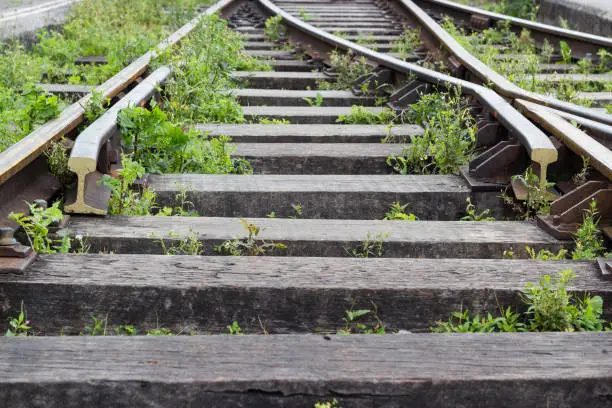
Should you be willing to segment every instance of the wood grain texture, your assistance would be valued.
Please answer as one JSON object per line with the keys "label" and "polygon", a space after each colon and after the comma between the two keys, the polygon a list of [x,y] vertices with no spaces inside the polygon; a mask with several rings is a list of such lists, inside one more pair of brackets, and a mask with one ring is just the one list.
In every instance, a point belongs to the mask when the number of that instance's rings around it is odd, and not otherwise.
{"label": "wood grain texture", "polygon": [[314,66],[303,61],[295,60],[274,60],[269,62],[272,67],[274,71],[283,71],[287,72],[288,71],[309,72],[313,70]]}
{"label": "wood grain texture", "polygon": [[274,210],[277,217],[296,216],[293,204],[300,204],[303,208],[302,218],[372,219],[382,219],[392,202],[408,203],[407,211],[416,214],[420,219],[437,220],[456,220],[463,215],[469,191],[462,178],[457,176],[343,175],[218,175],[177,174],[173,175],[151,175],[148,179],[149,186],[157,193],[158,205],[171,206],[181,205],[175,199],[180,185],[187,189],[188,200],[194,204],[194,209],[202,216],[243,217],[249,216],[264,217]]}
{"label": "wood grain texture", "polygon": [[158,338],[147,337],[127,338],[116,337],[6,338],[1,340],[3,352],[0,356],[0,399],[11,402],[11,407],[71,407],[94,406],[100,407],[171,406],[312,407],[315,401],[337,397],[344,407],[435,407],[452,405],[459,407],[523,407],[528,406],[607,407],[612,393],[612,336],[605,333],[554,333],[548,334],[445,335],[332,336],[327,340],[320,336],[298,335],[274,336],[205,336]]}
{"label": "wood grain texture", "polygon": [[251,164],[255,173],[260,174],[391,174],[392,168],[386,164],[386,159],[391,155],[400,155],[408,145],[375,143],[315,143],[307,145],[303,143],[274,143],[270,144],[258,143],[236,143],[232,156],[246,158]]}
{"label": "wood grain texture", "polygon": [[[267,143],[276,142],[295,143],[300,142],[323,143],[346,143],[350,142],[373,143],[379,143],[388,134],[385,125],[310,125],[306,124],[296,125],[265,125],[261,124],[237,125],[198,124],[193,127],[201,133],[210,132],[210,136],[216,136],[225,135],[231,137],[234,142],[263,142]],[[390,134],[409,140],[411,136],[419,136],[423,134],[423,128],[417,125],[399,125],[393,127],[389,130]]]}
{"label": "wood grain texture", "polygon": [[0,321],[19,313],[23,300],[35,330],[44,335],[77,334],[91,321],[90,316],[107,317],[110,327],[122,324],[134,324],[140,331],[162,326],[177,332],[224,333],[227,325],[236,320],[247,333],[261,333],[263,325],[269,333],[335,332],[342,327],[345,310],[351,307],[371,309],[373,301],[389,330],[427,331],[438,320],[446,320],[453,311],[468,309],[474,313],[496,312],[500,304],[523,308],[518,291],[545,274],[554,275],[562,269],[570,268],[578,275],[569,289],[580,296],[585,292],[602,296],[606,319],[612,317],[612,282],[602,280],[595,262],[458,259],[389,259],[258,257],[211,257],[144,255],[41,255],[24,275],[0,275]]}
{"label": "wood grain texture", "polygon": [[376,101],[375,97],[356,96],[350,91],[289,90],[245,88],[231,90],[232,94],[237,97],[242,105],[290,106],[301,106],[306,107],[311,105],[303,98],[309,98],[314,102],[318,95],[323,98],[321,106],[327,107],[334,106],[373,105]]}
{"label": "wood grain texture", "polygon": [[[320,107],[300,106],[242,106],[244,116],[249,120],[256,120],[259,118],[283,119],[295,124],[336,124],[340,115],[350,115],[352,106],[324,106]],[[367,106],[363,108],[369,112],[377,114],[382,111],[382,107]]]}
{"label": "wood grain texture", "polygon": [[[302,90],[308,87],[315,89],[317,86],[317,82],[322,80],[332,82],[334,79],[320,72],[294,72],[272,71],[236,71],[231,74],[233,79],[248,86],[253,88],[270,89],[285,89]],[[287,59],[296,57],[292,54],[281,54],[286,51],[252,50],[254,51],[246,51],[247,55],[262,57]]]}
{"label": "wood grain texture", "polygon": [[[338,220],[249,218],[248,221],[260,227],[259,239],[286,243],[287,249],[277,251],[279,255],[296,256],[345,256],[347,247],[351,248],[361,244],[368,235],[373,238],[378,234],[387,235],[384,246],[386,257],[412,257],[501,258],[504,250],[514,250],[517,256],[525,256],[525,246],[556,251],[567,244],[548,235],[531,222],[483,222],[427,221],[412,222],[371,220]],[[94,250],[113,250],[119,253],[161,253],[159,239],[175,240],[177,236],[169,236],[170,231],[183,237],[194,231],[206,245],[207,254],[212,253],[213,246],[225,240],[246,237],[246,231],[239,219],[212,217],[130,217],[116,216],[105,218],[73,217],[68,228],[70,234],[86,235]]]}

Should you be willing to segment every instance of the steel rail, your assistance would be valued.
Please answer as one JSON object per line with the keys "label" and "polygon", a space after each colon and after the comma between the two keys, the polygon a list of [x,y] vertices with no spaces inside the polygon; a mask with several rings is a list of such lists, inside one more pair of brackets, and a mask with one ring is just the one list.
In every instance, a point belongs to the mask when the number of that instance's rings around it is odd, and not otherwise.
{"label": "steel rail", "polygon": [[[88,94],[61,112],[58,117],[40,126],[27,136],[0,154],[0,186],[37,158],[49,143],[60,138],[74,129],[84,121],[85,108],[93,94]],[[201,19],[206,15],[210,15],[222,10],[236,0],[221,0],[191,20],[157,45],[157,47],[141,56],[114,76],[95,89],[107,98],[112,98],[118,94],[135,80],[146,72],[152,59],[161,52],[180,41],[193,30]]]}
{"label": "steel rail", "polygon": [[117,118],[120,111],[133,105],[142,105],[150,100],[154,95],[159,86],[167,80],[171,72],[170,67],[162,66],[149,75],[123,98],[109,109],[99,118],[83,131],[79,135],[72,149],[68,164],[71,171],[77,174],[77,190],[74,202],[67,204],[64,209],[66,213],[96,214],[103,215],[107,213],[108,200],[110,196],[110,191],[103,187],[98,185],[100,175],[96,174],[95,180],[90,180],[92,174],[97,171],[100,152],[103,147],[117,131]]}
{"label": "steel rail", "polygon": [[572,151],[579,156],[585,156],[591,158],[590,165],[597,170],[608,179],[612,180],[612,151],[563,118],[540,105],[520,99],[515,99],[514,104],[522,113],[536,121],[560,140]]}
{"label": "steel rail", "polygon": [[341,38],[313,26],[291,15],[268,0],[258,0],[259,4],[272,15],[280,15],[286,24],[334,47],[350,50],[380,65],[405,74],[413,75],[422,80],[445,87],[459,87],[464,94],[475,96],[483,105],[487,107],[504,126],[510,134],[516,137],[526,149],[529,154],[531,160],[539,164],[541,173],[541,180],[545,180],[547,166],[557,160],[558,152],[546,134],[531,122],[494,91],[485,87],[394,58],[388,55],[378,52]]}
{"label": "steel rail", "polygon": [[608,144],[612,143],[612,126],[607,125],[565,112],[539,105],[543,109],[551,112],[564,119],[575,123],[588,131],[590,135],[596,139],[605,140]]}
{"label": "steel rail", "polygon": [[536,41],[542,43],[545,38],[550,42],[566,41],[574,53],[584,57],[587,53],[595,55],[600,48],[612,48],[612,38],[567,29],[519,18],[488,11],[474,7],[460,4],[447,0],[412,0],[418,5],[423,8],[430,10],[469,22],[473,16],[482,17],[498,22],[510,22],[510,27],[516,29],[517,33],[524,29],[528,29]]}
{"label": "steel rail", "polygon": [[491,84],[495,90],[505,97],[513,99],[523,99],[599,122],[612,125],[612,115],[602,114],[573,104],[525,90],[514,84],[479,60],[470,53],[456,40],[439,25],[423,10],[411,0],[395,0],[408,12],[433,36],[474,75],[486,84]]}

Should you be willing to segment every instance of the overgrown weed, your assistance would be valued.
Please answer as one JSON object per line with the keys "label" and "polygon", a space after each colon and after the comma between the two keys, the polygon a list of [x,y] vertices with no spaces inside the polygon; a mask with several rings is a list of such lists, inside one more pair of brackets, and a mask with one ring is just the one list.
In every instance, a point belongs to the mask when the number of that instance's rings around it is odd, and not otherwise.
{"label": "overgrown weed", "polygon": [[603,310],[603,299],[599,296],[592,296],[585,294],[582,298],[572,294],[568,290],[569,283],[577,277],[570,268],[559,272],[556,276],[544,275],[536,284],[529,282],[521,292],[521,296],[525,309],[521,312],[512,312],[510,307],[504,308],[500,307],[500,316],[495,317],[490,313],[483,317],[479,315],[471,316],[467,310],[452,313],[448,321],[439,321],[430,329],[434,332],[532,332],[559,331],[595,331],[610,330],[612,326],[606,326],[606,321],[602,318]]}
{"label": "overgrown weed", "polygon": [[277,242],[270,242],[260,239],[259,235],[261,231],[259,227],[254,224],[250,223],[245,219],[241,218],[240,220],[244,228],[248,234],[247,238],[242,239],[238,238],[231,240],[227,240],[215,247],[215,251],[221,254],[235,256],[263,256],[276,249],[285,249],[287,245]]}
{"label": "overgrown weed", "polygon": [[477,131],[476,123],[470,112],[469,107],[462,101],[460,89],[455,89],[449,92],[439,92],[427,95],[422,95],[418,102],[410,106],[403,114],[410,122],[421,124],[425,129],[423,136],[412,136],[412,145],[404,149],[403,155],[393,155],[387,158],[387,164],[395,171],[401,174],[453,174],[459,172],[459,166],[466,164],[473,157]]}

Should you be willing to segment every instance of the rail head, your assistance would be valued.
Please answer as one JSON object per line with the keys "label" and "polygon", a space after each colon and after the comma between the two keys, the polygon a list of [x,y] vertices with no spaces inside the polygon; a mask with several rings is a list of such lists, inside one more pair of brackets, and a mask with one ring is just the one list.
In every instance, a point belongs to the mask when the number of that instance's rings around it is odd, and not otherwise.
{"label": "rail head", "polygon": [[556,161],[559,154],[547,135],[510,105],[507,101],[492,90],[482,86],[412,64],[362,46],[322,30],[297,18],[275,5],[269,0],[258,0],[259,4],[271,15],[280,15],[287,25],[306,34],[324,42],[333,48],[338,48],[351,51],[366,58],[372,62],[404,74],[413,75],[424,81],[447,88],[452,87],[460,88],[464,94],[473,95],[494,114],[494,115],[508,130],[513,135],[518,138],[529,154],[531,160],[539,164],[545,180],[546,169],[549,164]]}

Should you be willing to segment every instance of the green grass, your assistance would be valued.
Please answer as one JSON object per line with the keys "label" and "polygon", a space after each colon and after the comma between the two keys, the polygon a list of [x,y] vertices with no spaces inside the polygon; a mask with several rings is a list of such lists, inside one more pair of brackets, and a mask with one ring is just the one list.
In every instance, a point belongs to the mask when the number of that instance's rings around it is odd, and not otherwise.
{"label": "green grass", "polygon": [[[563,64],[574,64],[570,73],[591,74],[603,74],[611,72],[612,54],[604,49],[599,50],[596,57],[598,62],[594,63],[588,59],[580,59],[573,57],[572,50],[566,42],[561,41],[557,44],[551,44],[546,41],[541,46],[537,47],[529,31],[524,29],[519,35],[510,30],[510,22],[500,22],[497,26],[478,32],[467,32],[462,28],[458,28],[450,18],[445,18],[441,25],[448,32],[468,51],[491,68],[525,90],[552,96],[558,99],[590,107],[592,103],[589,99],[581,98],[580,92],[612,92],[612,83],[595,81],[572,81],[563,79],[559,81],[549,81],[537,79],[535,75],[540,73],[540,64],[549,64],[553,62],[551,58],[554,53],[561,55]],[[512,54],[521,54],[522,58],[499,58],[503,53]]]}
{"label": "green grass", "polygon": [[[23,138],[38,126],[57,115],[65,105],[61,100],[33,88],[33,84],[41,82],[97,85],[108,79],[141,55],[153,47],[196,14],[198,5],[208,4],[212,0],[83,0],[73,6],[65,24],[58,28],[38,32],[37,43],[29,49],[13,41],[0,42],[0,153]],[[74,60],[81,56],[105,56],[109,63],[102,65],[77,65]]]}

